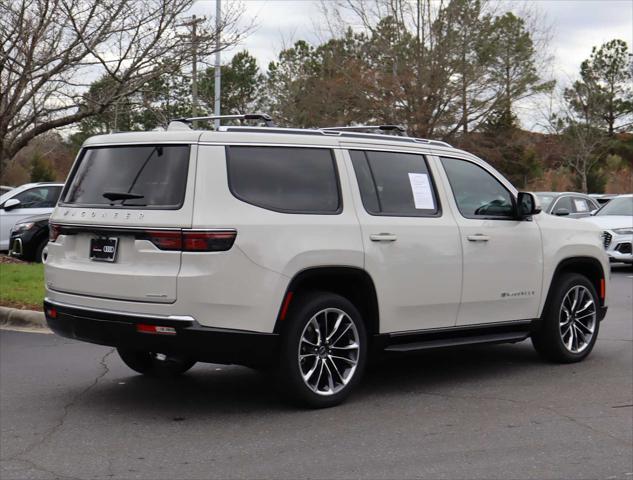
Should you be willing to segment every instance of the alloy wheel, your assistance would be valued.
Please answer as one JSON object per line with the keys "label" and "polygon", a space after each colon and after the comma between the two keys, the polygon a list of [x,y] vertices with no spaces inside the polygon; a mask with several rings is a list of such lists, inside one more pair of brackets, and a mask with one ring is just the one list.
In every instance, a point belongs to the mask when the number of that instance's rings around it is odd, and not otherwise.
{"label": "alloy wheel", "polygon": [[595,300],[588,288],[582,285],[576,285],[569,289],[563,298],[559,314],[559,327],[561,338],[566,349],[571,353],[578,354],[584,351],[590,344],[594,335],[597,320]]}
{"label": "alloy wheel", "polygon": [[300,338],[298,353],[298,359],[301,376],[305,384],[316,394],[326,396],[338,393],[348,384],[353,377],[358,365],[360,348],[358,331],[351,317],[345,312],[337,308],[326,308],[313,315],[304,328]]}

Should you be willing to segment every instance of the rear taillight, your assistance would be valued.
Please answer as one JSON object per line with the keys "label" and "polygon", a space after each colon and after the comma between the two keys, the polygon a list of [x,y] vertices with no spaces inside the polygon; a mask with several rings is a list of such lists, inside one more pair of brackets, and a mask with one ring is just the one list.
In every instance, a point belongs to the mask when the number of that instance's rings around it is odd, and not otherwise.
{"label": "rear taillight", "polygon": [[229,250],[233,246],[237,233],[233,230],[195,231],[155,231],[147,231],[142,237],[150,241],[157,247],[162,250],[172,250],[192,252],[213,252]]}
{"label": "rear taillight", "polygon": [[147,231],[145,237],[148,240],[161,250],[182,250],[182,232],[178,231]]}
{"label": "rear taillight", "polygon": [[232,247],[236,237],[236,231],[183,231],[183,251],[200,252],[226,251]]}
{"label": "rear taillight", "polygon": [[61,227],[58,225],[53,223],[49,223],[49,241],[51,242],[55,242],[58,237],[59,236],[61,231]]}

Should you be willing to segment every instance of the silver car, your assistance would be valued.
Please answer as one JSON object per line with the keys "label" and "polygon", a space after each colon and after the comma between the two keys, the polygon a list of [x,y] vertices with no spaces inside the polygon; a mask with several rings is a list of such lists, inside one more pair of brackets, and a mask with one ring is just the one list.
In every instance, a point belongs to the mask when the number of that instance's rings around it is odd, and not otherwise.
{"label": "silver car", "polygon": [[633,195],[623,195],[615,198],[605,205],[593,216],[585,219],[599,226],[604,231],[603,235],[604,245],[608,255],[611,261],[633,264]]}
{"label": "silver car", "polygon": [[571,218],[582,218],[590,216],[592,212],[597,211],[600,207],[599,203],[593,198],[586,194],[570,192],[535,192],[540,202],[543,213],[559,216],[567,216]]}

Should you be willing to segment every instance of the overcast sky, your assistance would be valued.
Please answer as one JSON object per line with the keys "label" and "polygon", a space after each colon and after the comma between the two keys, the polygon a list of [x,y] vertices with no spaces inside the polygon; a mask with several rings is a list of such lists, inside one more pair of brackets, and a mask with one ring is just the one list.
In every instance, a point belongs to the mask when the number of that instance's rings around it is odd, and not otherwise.
{"label": "overcast sky", "polygon": [[[578,74],[580,63],[590,55],[592,47],[618,37],[633,46],[633,0],[535,0],[527,3],[537,10],[552,30],[551,52],[553,56],[552,75],[559,87],[569,84]],[[275,60],[279,51],[284,47],[302,39],[317,44],[323,37],[319,30],[322,23],[318,2],[314,0],[241,0],[245,8],[244,17],[245,22],[254,21],[256,28],[237,49],[223,53],[223,62],[228,61],[237,50],[246,49],[256,57],[262,70],[266,70],[270,61]],[[539,129],[535,105],[530,100],[518,113],[525,127]],[[199,0],[192,13],[214,17],[216,0]],[[517,11],[524,7],[526,2],[519,0],[501,0],[501,7]],[[232,0],[222,0],[225,5]]]}
{"label": "overcast sky", "polygon": [[[581,61],[589,56],[592,47],[614,38],[621,38],[631,45],[633,41],[633,0],[539,0],[530,3],[541,12],[553,28],[552,53],[555,57],[554,66],[556,77],[562,81],[569,77],[576,75]],[[242,0],[245,7],[245,18],[256,22],[256,30],[238,47],[247,49],[258,59],[261,68],[265,69],[270,61],[275,59],[278,52],[283,46],[300,39],[318,43],[319,37],[315,30],[319,24],[320,14],[317,2],[312,0]],[[195,6],[196,13],[214,16],[215,8],[215,0],[202,0]],[[516,1],[505,1],[506,8],[519,8],[524,2]],[[232,52],[228,52],[223,60],[230,58]],[[232,0],[223,0],[226,4]]]}

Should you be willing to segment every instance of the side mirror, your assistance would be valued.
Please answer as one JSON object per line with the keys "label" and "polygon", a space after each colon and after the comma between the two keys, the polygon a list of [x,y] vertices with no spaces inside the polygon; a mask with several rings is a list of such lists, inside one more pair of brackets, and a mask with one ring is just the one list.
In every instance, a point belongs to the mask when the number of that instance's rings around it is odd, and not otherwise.
{"label": "side mirror", "polygon": [[598,211],[600,209],[595,209],[590,212],[590,216],[594,216]]}
{"label": "side mirror", "polygon": [[557,216],[566,216],[570,215],[570,211],[568,209],[564,208],[559,208],[553,213]]}
{"label": "side mirror", "polygon": [[535,195],[529,192],[519,192],[517,199],[517,218],[524,219],[533,215],[540,213],[541,211],[540,203]]}
{"label": "side mirror", "polygon": [[16,208],[21,204],[20,200],[14,198],[10,198],[12,199],[9,199],[4,203],[2,207],[5,211],[9,211]]}

